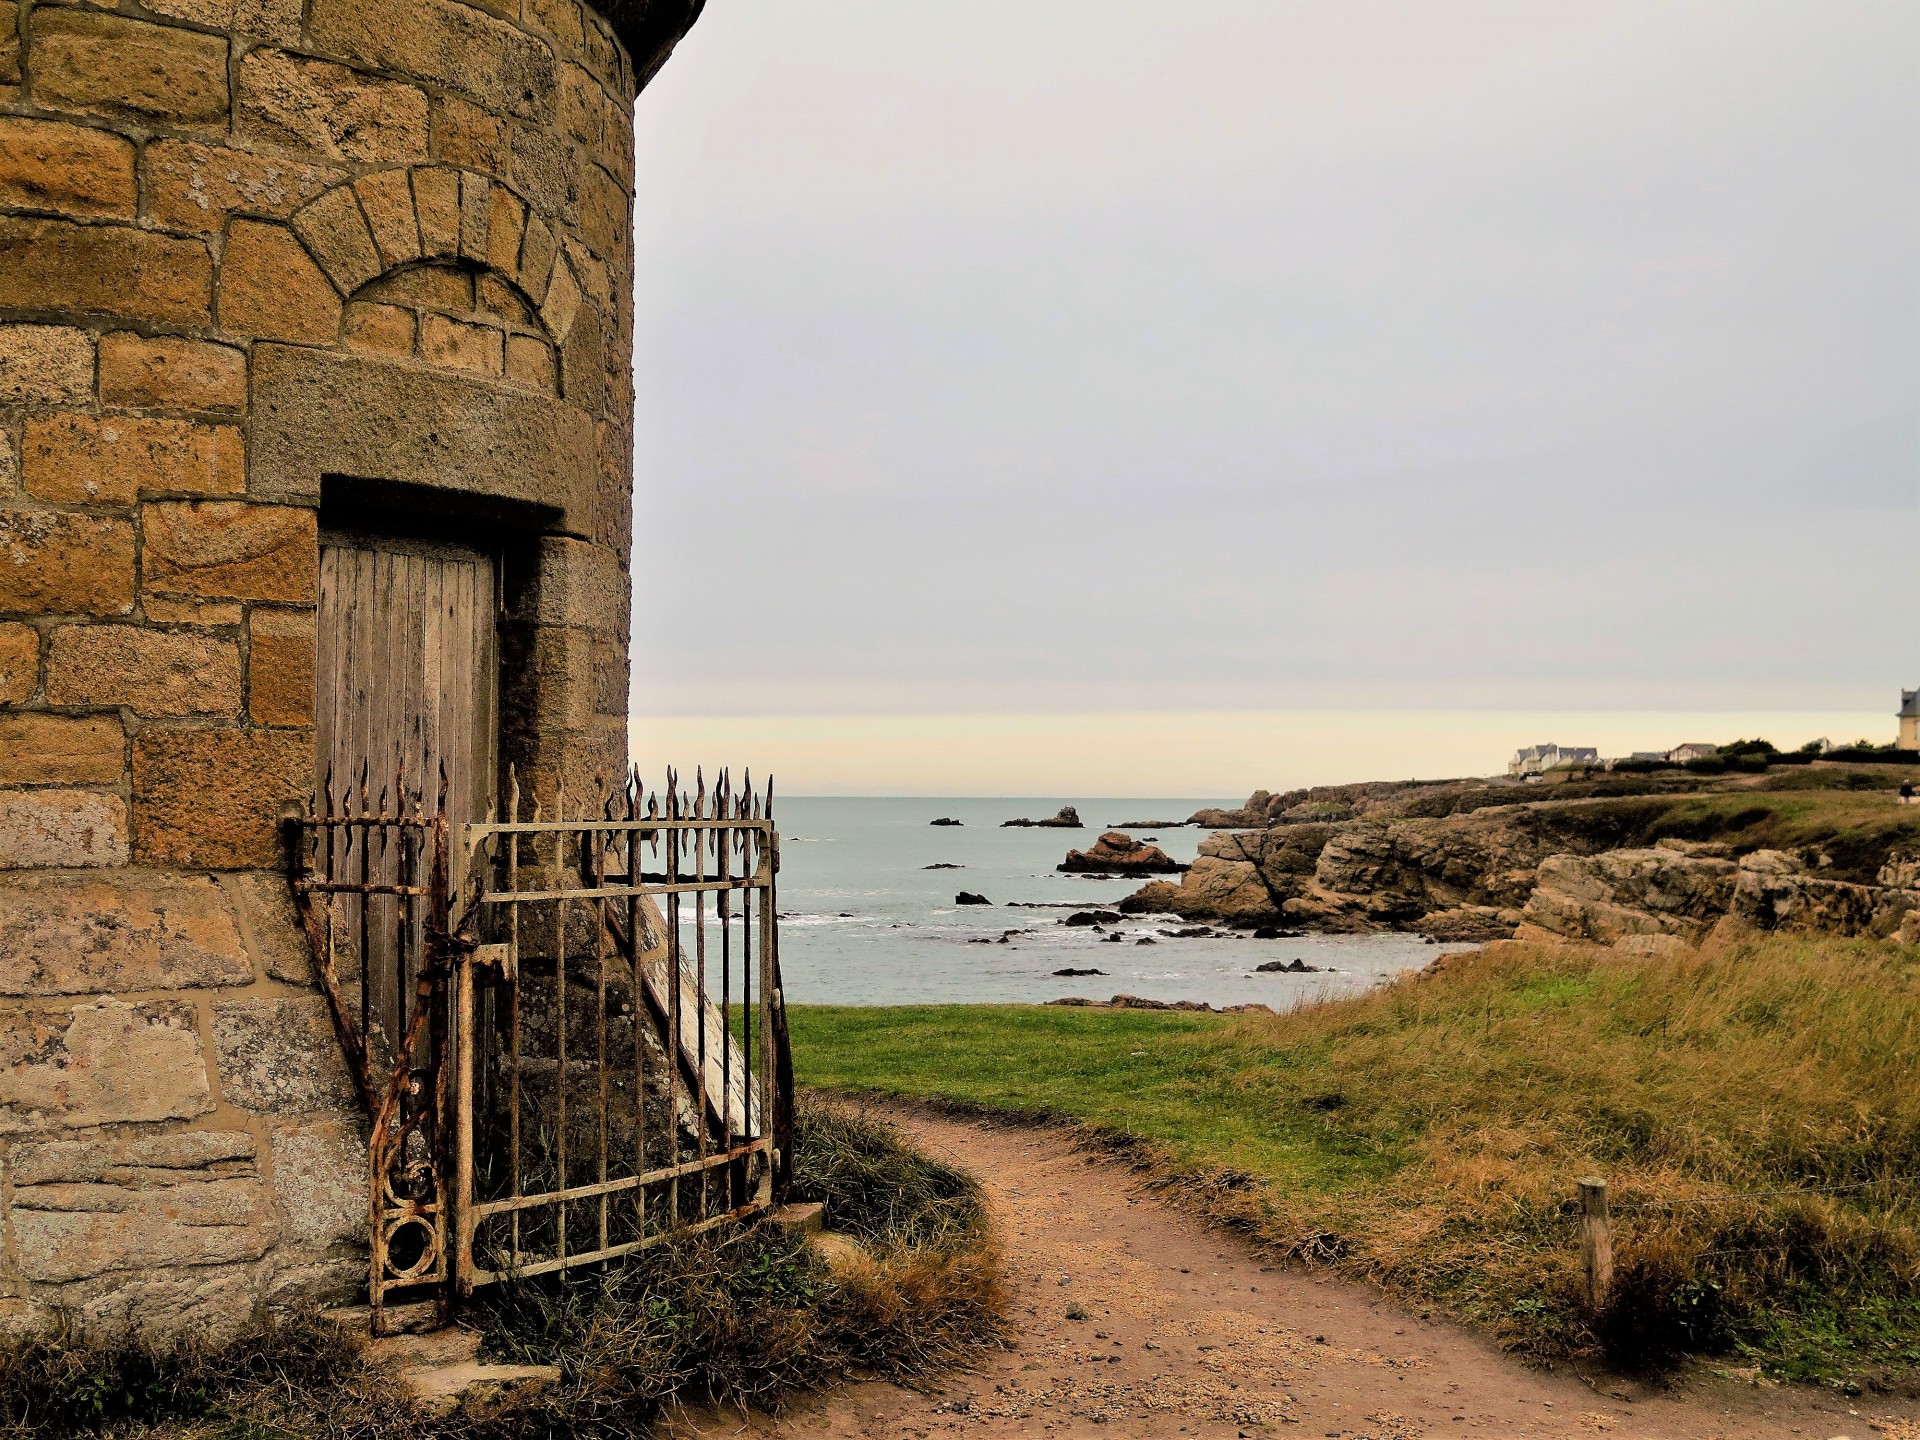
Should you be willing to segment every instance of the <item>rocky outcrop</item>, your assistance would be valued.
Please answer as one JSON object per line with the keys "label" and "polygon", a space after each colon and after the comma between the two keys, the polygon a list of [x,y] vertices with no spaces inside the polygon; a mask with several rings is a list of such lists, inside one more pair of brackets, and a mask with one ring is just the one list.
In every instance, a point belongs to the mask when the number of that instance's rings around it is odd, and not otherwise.
{"label": "rocky outcrop", "polygon": [[1001,828],[1085,828],[1074,806],[1064,806],[1052,817],[1037,820],[1026,818],[1011,819],[1002,823]]}
{"label": "rocky outcrop", "polygon": [[1281,809],[1280,798],[1263,789],[1254,791],[1244,806],[1232,809],[1214,807],[1199,809],[1190,818],[1190,824],[1215,829],[1244,828],[1264,828],[1276,822]]}
{"label": "rocky outcrop", "polygon": [[1154,882],[1120,903],[1126,913],[1175,913],[1189,918],[1252,926],[1279,924],[1286,903],[1301,896],[1311,881],[1317,856],[1336,832],[1333,826],[1281,827],[1252,833],[1218,833],[1201,842],[1199,853],[1180,883]]}
{"label": "rocky outcrop", "polygon": [[[1421,928],[1428,917],[1472,940],[1508,936],[1533,885],[1534,867],[1557,847],[1557,841],[1485,816],[1471,815],[1431,820],[1354,821],[1343,824],[1286,824],[1255,833],[1221,833],[1208,837],[1180,885],[1151,884],[1121,903],[1129,913],[1169,913],[1243,926],[1305,923],[1321,929]],[[1471,912],[1470,922],[1453,919],[1464,907]]]}
{"label": "rocky outcrop", "polygon": [[1537,886],[1522,910],[1527,922],[1559,936],[1611,944],[1628,936],[1671,935],[1696,944],[1730,909],[1741,868],[1732,860],[1688,853],[1674,847],[1615,850],[1594,856],[1561,855],[1548,858],[1539,866]]}
{"label": "rocky outcrop", "polygon": [[1180,873],[1186,868],[1172,859],[1159,847],[1142,843],[1119,831],[1110,831],[1101,835],[1098,841],[1086,851],[1071,850],[1056,870],[1067,873],[1108,874],[1133,874],[1138,875]]}
{"label": "rocky outcrop", "polygon": [[1445,781],[1382,781],[1304,788],[1275,794],[1257,789],[1243,806],[1231,809],[1208,808],[1197,811],[1190,819],[1191,824],[1215,829],[1262,828],[1286,824],[1335,822],[1363,816],[1377,808],[1421,792],[1448,791],[1479,782]]}
{"label": "rocky outcrop", "polygon": [[[1616,850],[1592,857],[1554,856],[1539,866],[1539,884],[1523,910],[1528,923],[1560,937],[1613,944],[1633,937],[1666,935],[1696,944],[1727,918],[1758,930],[1890,937],[1901,930],[1909,912],[1920,910],[1920,887],[1863,884],[1823,878],[1798,857],[1779,850],[1758,850],[1736,860],[1710,852],[1722,848],[1667,841],[1651,848]],[[1890,864],[1896,879],[1914,878]]]}
{"label": "rocky outcrop", "polygon": [[[1677,811],[1665,796],[1599,794],[1555,801],[1518,801],[1506,786],[1450,784],[1331,787],[1279,795],[1257,792],[1241,810],[1201,812],[1201,817],[1237,823],[1264,815],[1264,827],[1210,834],[1180,882],[1152,882],[1121,902],[1120,910],[1251,928],[1291,925],[1325,931],[1412,930],[1436,940],[1478,943],[1512,937],[1606,943],[1649,957],[1697,944],[1724,921],[1753,929],[1920,938],[1920,855],[1906,833],[1862,839],[1844,833],[1795,853],[1765,847],[1737,854],[1739,831],[1779,825],[1766,806],[1702,816]],[[1727,842],[1646,836],[1707,824],[1706,833],[1725,835]],[[1303,815],[1331,806],[1350,806],[1357,819],[1307,822]]]}

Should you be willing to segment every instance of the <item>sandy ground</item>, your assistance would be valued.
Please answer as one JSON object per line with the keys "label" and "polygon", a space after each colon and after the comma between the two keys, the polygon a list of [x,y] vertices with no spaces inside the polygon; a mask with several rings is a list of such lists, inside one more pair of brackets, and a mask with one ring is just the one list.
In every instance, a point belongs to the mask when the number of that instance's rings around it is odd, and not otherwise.
{"label": "sandy ground", "polygon": [[858,1383],[809,1399],[780,1417],[700,1416],[690,1428],[701,1437],[951,1437],[955,1440],[997,1440],[1001,1437],[1337,1437],[1341,1440],[1409,1440],[1429,1436],[1609,1437],[1613,1440],[1734,1440],[1802,1436],[1820,1440],[1920,1440],[1920,1404],[1839,1397],[1707,1374],[1669,1390],[1602,1377],[1529,1371],[1452,1324],[1424,1321],[1366,1288],[1267,1265],[1236,1241],[1163,1204],[1122,1168],[1078,1151],[1061,1132],[891,1108],[882,1111],[920,1145],[974,1172],[985,1184],[1000,1226],[1015,1324],[1011,1346],[919,1392],[881,1383]]}

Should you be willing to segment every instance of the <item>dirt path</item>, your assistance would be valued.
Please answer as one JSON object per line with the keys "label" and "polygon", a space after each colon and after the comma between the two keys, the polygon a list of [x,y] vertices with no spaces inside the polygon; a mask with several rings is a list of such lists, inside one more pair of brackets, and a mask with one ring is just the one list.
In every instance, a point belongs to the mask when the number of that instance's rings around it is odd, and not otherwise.
{"label": "dirt path", "polygon": [[1002,1232],[1015,1327],[1012,1346],[922,1394],[883,1383],[856,1384],[806,1401],[780,1419],[729,1417],[699,1424],[703,1437],[952,1437],[958,1440],[1043,1435],[1114,1440],[1292,1435],[1360,1440],[1411,1440],[1429,1436],[1606,1437],[1616,1440],[1920,1439],[1919,1405],[1835,1397],[1710,1377],[1673,1392],[1527,1371],[1453,1325],[1424,1322],[1364,1287],[1264,1265],[1239,1243],[1160,1203],[1123,1169],[1075,1150],[1060,1132],[890,1108],[882,1111],[923,1147],[978,1174],[986,1187]]}

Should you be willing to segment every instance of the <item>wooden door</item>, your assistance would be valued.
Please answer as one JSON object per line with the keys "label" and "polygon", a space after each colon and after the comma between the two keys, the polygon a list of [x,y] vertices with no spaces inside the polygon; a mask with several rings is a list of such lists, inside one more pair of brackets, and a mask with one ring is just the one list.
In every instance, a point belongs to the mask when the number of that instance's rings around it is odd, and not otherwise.
{"label": "wooden door", "polygon": [[493,798],[498,754],[496,568],[492,558],[468,547],[329,537],[321,543],[319,598],[317,743],[320,774],[331,768],[337,786],[368,768],[375,793],[403,772],[409,791],[420,788],[431,806],[441,764],[446,766],[452,820],[480,819]]}
{"label": "wooden door", "polygon": [[[470,547],[343,534],[323,534],[320,555],[317,663],[317,775],[341,803],[352,789],[351,808],[432,812],[444,766],[450,821],[485,819],[495,795],[498,760],[498,572],[493,557]],[[389,895],[354,901],[344,932],[356,954],[339,957],[342,977],[356,977],[363,1033],[376,1054],[401,1031],[411,982],[418,937],[400,934],[402,907]],[[378,848],[373,853],[329,852],[342,880],[425,883],[425,876],[402,876],[409,858]]]}

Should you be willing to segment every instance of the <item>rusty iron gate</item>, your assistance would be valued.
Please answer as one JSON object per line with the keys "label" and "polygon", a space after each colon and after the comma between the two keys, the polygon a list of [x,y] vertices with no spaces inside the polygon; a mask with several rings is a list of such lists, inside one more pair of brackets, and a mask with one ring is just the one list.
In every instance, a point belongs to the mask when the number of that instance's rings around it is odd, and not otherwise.
{"label": "rusty iron gate", "polygon": [[345,1055],[369,1115],[369,1299],[376,1333],[448,1316],[457,1298],[490,1283],[608,1261],[674,1237],[748,1217],[784,1198],[791,1155],[792,1078],[778,960],[775,888],[779,851],[771,794],[698,780],[690,793],[670,771],[663,795],[645,793],[637,775],[587,815],[571,815],[564,791],[536,803],[510,778],[504,814],[474,824],[448,821],[444,779],[432,803],[398,775],[376,795],[365,772],[337,794],[331,777],[299,830],[293,889]]}

